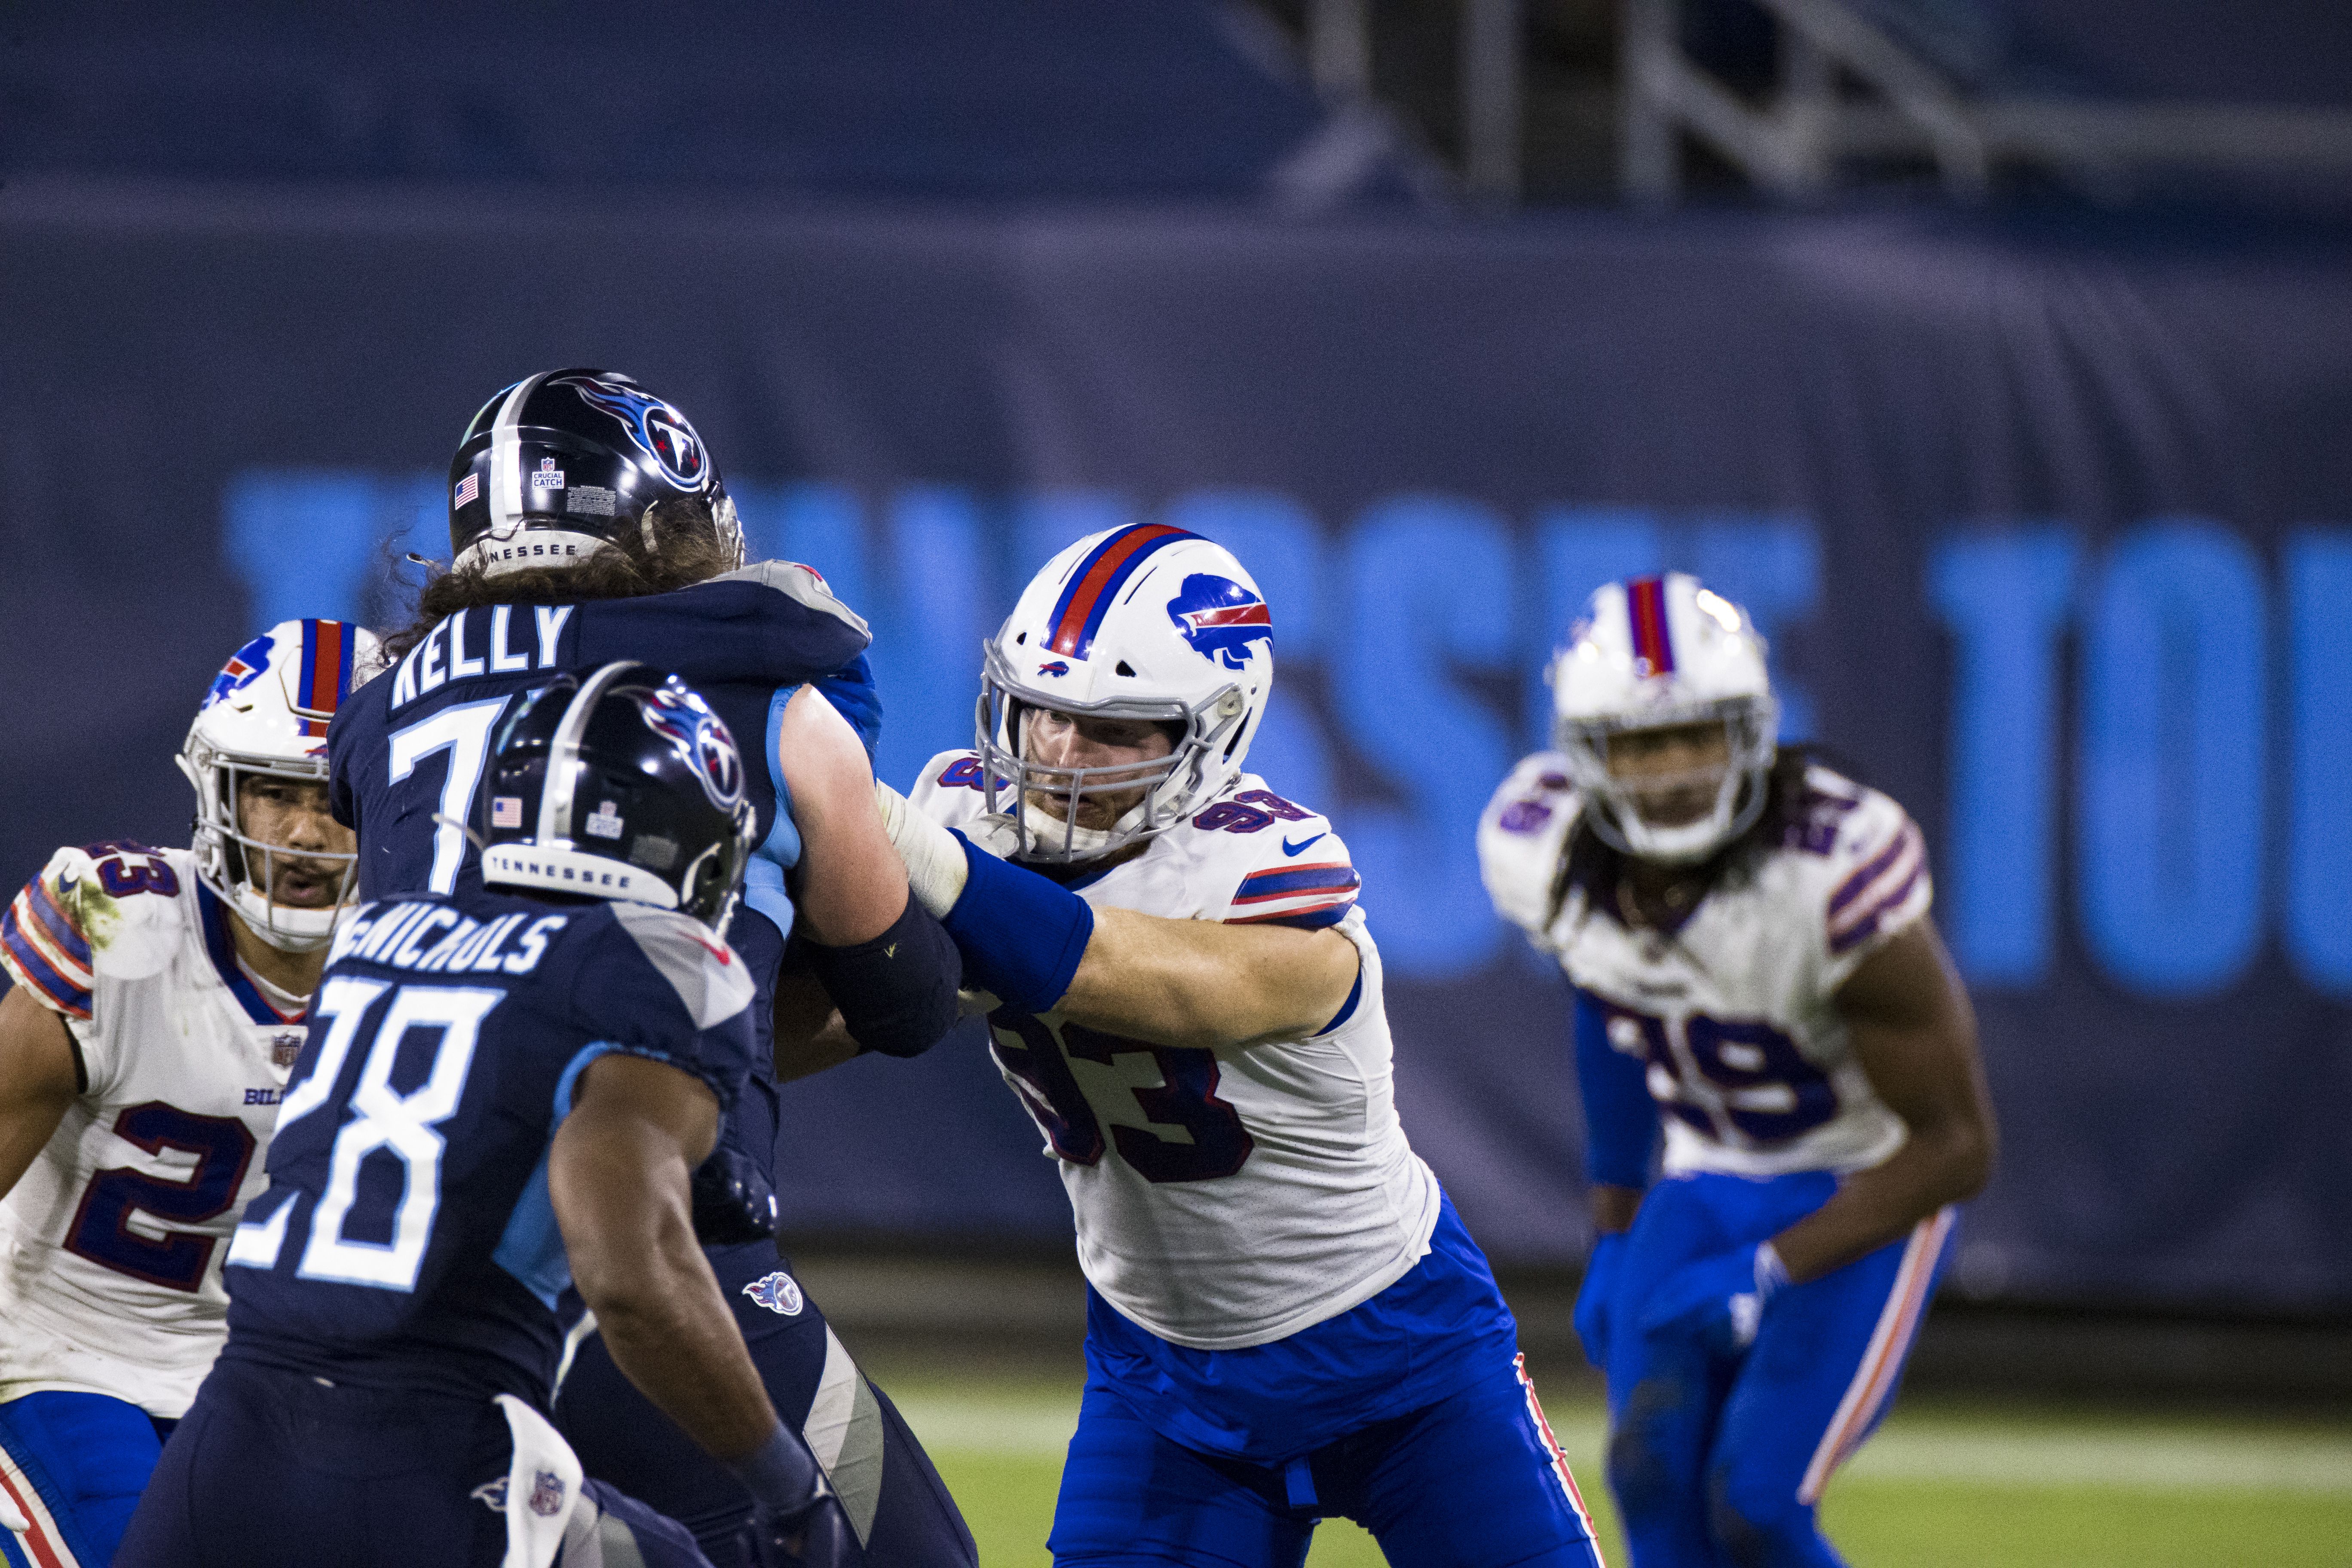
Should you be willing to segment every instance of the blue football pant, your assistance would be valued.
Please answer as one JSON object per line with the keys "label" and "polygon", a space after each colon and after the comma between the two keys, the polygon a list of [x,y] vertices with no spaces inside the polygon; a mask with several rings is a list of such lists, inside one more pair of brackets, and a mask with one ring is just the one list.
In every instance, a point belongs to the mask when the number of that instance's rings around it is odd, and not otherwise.
{"label": "blue football pant", "polygon": [[173,1423],[153,1418],[137,1405],[102,1394],[42,1391],[0,1405],[0,1491],[34,1527],[26,1538],[0,1529],[0,1561],[12,1568],[100,1568],[110,1563]]}
{"label": "blue football pant", "polygon": [[[874,1568],[973,1568],[978,1552],[960,1512],[919,1441],[881,1391],[863,1376],[813,1301],[794,1289],[761,1291],[773,1307],[745,1294],[745,1287],[789,1268],[769,1244],[708,1250],[708,1258],[785,1428],[802,1433],[830,1479]],[[689,1529],[717,1568],[745,1568],[740,1531],[751,1517],[749,1494],[623,1376],[598,1334],[583,1339],[559,1390],[553,1418],[590,1475],[605,1478]]]}
{"label": "blue football pant", "polygon": [[[507,1552],[502,1495],[513,1446],[506,1418],[491,1401],[323,1385],[303,1375],[224,1361],[216,1364],[164,1450],[114,1559],[120,1568],[497,1568]],[[654,1568],[709,1568],[685,1528],[593,1480],[578,1506],[601,1509],[590,1557]]]}
{"label": "blue football pant", "polygon": [[1832,1472],[1870,1434],[1889,1406],[1931,1293],[1953,1247],[1954,1214],[1948,1208],[1920,1224],[1912,1234],[1817,1280],[1781,1289],[1767,1306],[1755,1342],[1739,1355],[1717,1356],[1686,1333],[1640,1334],[1633,1327],[1646,1296],[1680,1264],[1766,1239],[1827,1201],[1837,1183],[1827,1172],[1761,1179],[1705,1173],[1658,1182],[1643,1199],[1611,1296],[1607,1373],[1612,1430],[1608,1470],[1636,1568],[1835,1568],[1843,1562],[1819,1531],[1815,1507]]}
{"label": "blue football pant", "polygon": [[1058,1568],[1299,1568],[1318,1517],[1347,1517],[1364,1526],[1400,1568],[1601,1568],[1587,1514],[1517,1357],[1492,1369],[1433,1405],[1368,1426],[1288,1465],[1264,1465],[1202,1454],[1160,1436],[1108,1385],[1089,1384],[1069,1450],[1049,1543]]}

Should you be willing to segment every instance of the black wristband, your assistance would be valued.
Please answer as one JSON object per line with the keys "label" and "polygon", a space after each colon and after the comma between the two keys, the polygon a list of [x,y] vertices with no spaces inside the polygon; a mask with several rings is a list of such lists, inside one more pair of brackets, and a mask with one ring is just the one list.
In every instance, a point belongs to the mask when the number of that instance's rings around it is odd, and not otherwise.
{"label": "black wristband", "polygon": [[956,946],[943,927],[910,896],[900,916],[887,931],[871,941],[845,948],[809,942],[806,949],[811,967],[841,1014],[849,1035],[861,1048],[904,1058],[919,1055],[949,1032],[958,1021],[957,993],[962,982],[962,963]]}

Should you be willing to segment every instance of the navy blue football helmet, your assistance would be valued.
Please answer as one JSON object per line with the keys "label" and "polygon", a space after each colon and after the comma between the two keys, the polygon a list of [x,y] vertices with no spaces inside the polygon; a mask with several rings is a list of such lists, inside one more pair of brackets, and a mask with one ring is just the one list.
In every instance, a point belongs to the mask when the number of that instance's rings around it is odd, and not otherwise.
{"label": "navy blue football helmet", "polygon": [[682,910],[724,936],[754,841],[756,814],[748,800],[743,758],[727,727],[703,698],[677,679],[641,663],[616,660],[586,676],[562,672],[501,725],[475,807],[474,829],[482,846],[482,876],[487,884],[656,905]]}
{"label": "navy blue football helmet", "polygon": [[450,468],[450,532],[454,568],[478,567],[487,574],[576,564],[601,546],[634,539],[649,554],[658,548],[647,514],[665,502],[693,499],[705,504],[722,551],[741,564],[742,530],[712,457],[683,413],[619,373],[585,367],[543,372],[508,387],[486,403],[468,426]]}

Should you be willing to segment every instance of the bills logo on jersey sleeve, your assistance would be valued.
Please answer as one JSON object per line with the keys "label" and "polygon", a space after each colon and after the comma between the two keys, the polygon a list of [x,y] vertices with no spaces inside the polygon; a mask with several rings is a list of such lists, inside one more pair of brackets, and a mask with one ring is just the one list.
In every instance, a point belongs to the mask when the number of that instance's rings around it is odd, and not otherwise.
{"label": "bills logo on jersey sleeve", "polygon": [[696,772],[710,801],[723,810],[734,810],[744,799],[744,770],[740,753],[728,729],[699,696],[672,679],[656,689],[640,710],[647,727],[668,741]]}
{"label": "bills logo on jersey sleeve", "polygon": [[1250,645],[1260,639],[1272,641],[1270,612],[1264,601],[1238,582],[1210,574],[1192,574],[1185,578],[1177,596],[1167,605],[1169,616],[1193,650],[1230,669],[1244,669],[1254,654]]}

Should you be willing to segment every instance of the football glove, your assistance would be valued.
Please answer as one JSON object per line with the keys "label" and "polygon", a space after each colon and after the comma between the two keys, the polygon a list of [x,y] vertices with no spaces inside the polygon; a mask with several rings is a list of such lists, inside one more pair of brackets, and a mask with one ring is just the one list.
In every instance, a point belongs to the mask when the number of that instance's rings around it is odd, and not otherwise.
{"label": "football glove", "polygon": [[1608,1352],[1609,1308],[1627,1237],[1622,1232],[1601,1235],[1594,1242],[1573,1310],[1572,1325],[1590,1363],[1597,1369],[1605,1370]]}
{"label": "football glove", "polygon": [[781,1426],[763,1446],[728,1465],[752,1497],[752,1518],[745,1529],[746,1558],[756,1568],[861,1568],[866,1557],[836,1494],[807,1447]]}
{"label": "football glove", "polygon": [[1675,1333],[1699,1339],[1719,1353],[1737,1353],[1754,1342],[1765,1308],[1774,1294],[1789,1283],[1788,1272],[1776,1249],[1769,1241],[1695,1260],[1670,1273],[1645,1302],[1638,1321],[1642,1333]]}

